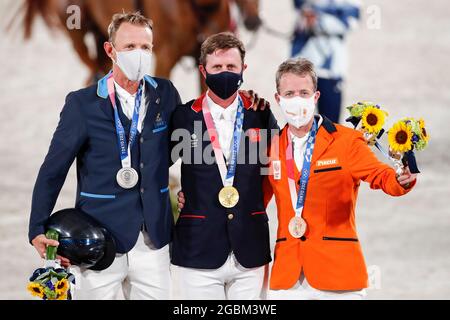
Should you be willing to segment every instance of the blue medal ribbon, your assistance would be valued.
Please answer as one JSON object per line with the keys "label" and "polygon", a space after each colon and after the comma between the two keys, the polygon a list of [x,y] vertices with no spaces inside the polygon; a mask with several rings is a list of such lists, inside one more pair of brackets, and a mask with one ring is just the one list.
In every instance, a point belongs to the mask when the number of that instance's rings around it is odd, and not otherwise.
{"label": "blue medal ribbon", "polygon": [[143,87],[142,82],[139,86],[135,99],[135,104],[132,117],[132,121],[130,129],[128,145],[126,139],[125,131],[119,116],[118,109],[116,105],[114,87],[112,75],[108,80],[108,91],[112,105],[114,110],[115,124],[119,147],[121,160],[124,167],[131,167],[131,159],[129,162],[130,165],[124,165],[123,162],[125,160],[130,156],[129,153],[136,139],[138,129],[139,115],[142,97]]}
{"label": "blue medal ribbon", "polygon": [[234,128],[231,155],[229,163],[227,170],[226,178],[226,182],[228,181],[232,182],[229,184],[232,185],[234,179],[239,151],[241,137],[243,130],[244,115],[243,108],[243,103],[240,97],[239,98],[238,106],[237,110],[235,124]]}
{"label": "blue medal ribbon", "polygon": [[318,127],[316,119],[314,119],[314,122],[308,138],[306,148],[304,154],[304,158],[301,176],[300,181],[300,186],[296,206],[296,216],[301,216],[302,210],[304,206],[305,201],[308,182],[309,180],[312,158]]}

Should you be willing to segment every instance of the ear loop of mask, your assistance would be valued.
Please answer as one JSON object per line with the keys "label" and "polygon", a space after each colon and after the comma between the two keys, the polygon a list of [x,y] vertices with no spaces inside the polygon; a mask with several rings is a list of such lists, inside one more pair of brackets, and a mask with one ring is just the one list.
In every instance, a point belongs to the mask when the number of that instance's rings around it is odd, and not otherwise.
{"label": "ear loop of mask", "polygon": [[[113,43],[114,42],[110,42],[111,45],[113,49],[116,53],[116,60],[117,60],[118,52]],[[111,61],[112,59],[113,63],[117,65],[117,61],[114,61],[114,60],[111,56]]]}

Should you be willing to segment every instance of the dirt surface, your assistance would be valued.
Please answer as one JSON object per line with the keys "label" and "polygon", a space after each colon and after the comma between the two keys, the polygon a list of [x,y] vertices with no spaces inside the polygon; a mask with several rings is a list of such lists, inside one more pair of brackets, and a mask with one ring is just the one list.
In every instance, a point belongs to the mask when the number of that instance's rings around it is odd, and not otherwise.
{"label": "dirt surface", "polygon": [[[368,299],[450,299],[450,211],[445,203],[450,196],[450,157],[447,150],[450,140],[447,130],[450,117],[450,63],[450,20],[448,16],[449,3],[442,1],[402,1],[374,0],[369,3],[381,9],[381,28],[377,30],[369,29],[366,24],[368,3],[363,6],[361,27],[349,37],[349,48],[351,52],[350,70],[345,88],[345,105],[363,99],[377,101],[390,111],[389,127],[394,120],[404,116],[425,117],[431,138],[429,148],[417,157],[422,173],[414,191],[402,198],[392,198],[379,191],[370,190],[366,184],[361,185],[357,209],[357,223],[361,242],[368,266],[379,276],[378,288],[368,290]],[[32,190],[40,166],[46,153],[67,93],[83,86],[88,75],[85,67],[81,64],[64,34],[49,32],[39,19],[31,41],[24,42],[19,31],[6,33],[3,24],[0,33],[0,98],[0,129],[2,155],[0,159],[0,299],[27,299],[26,284],[30,273],[42,263],[35,251],[28,243],[27,232]],[[274,74],[278,65],[288,56],[289,46],[287,40],[261,32],[248,54],[248,70],[245,75],[245,88],[252,88],[271,101],[274,112],[279,116],[279,110],[274,101]],[[270,26],[284,32],[290,32],[295,17],[291,1],[275,1],[263,0],[261,4],[263,17]],[[184,101],[196,96],[197,76],[190,67],[194,62],[186,60],[174,70],[172,78]],[[75,195],[75,173],[72,167],[55,209],[73,206]],[[10,6],[17,7],[17,1],[2,1],[0,5],[0,17],[11,16]],[[270,223],[274,242],[276,226],[276,213],[272,203],[270,210]],[[248,43],[252,37],[244,32],[243,37]]]}

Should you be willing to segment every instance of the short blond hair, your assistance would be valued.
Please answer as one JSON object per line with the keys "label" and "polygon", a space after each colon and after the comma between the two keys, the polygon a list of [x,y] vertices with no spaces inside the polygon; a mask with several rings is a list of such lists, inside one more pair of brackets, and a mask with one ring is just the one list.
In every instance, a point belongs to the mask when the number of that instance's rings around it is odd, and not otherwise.
{"label": "short blond hair", "polygon": [[282,63],[279,67],[276,74],[276,86],[278,93],[279,91],[280,81],[282,76],[287,73],[290,73],[301,76],[309,75],[311,78],[314,86],[314,90],[317,90],[317,86],[318,80],[317,75],[314,68],[314,64],[310,61],[304,58],[291,58]]}
{"label": "short blond hair", "polygon": [[147,18],[138,11],[137,12],[119,13],[113,15],[112,20],[108,28],[108,34],[109,42],[113,42],[115,40],[115,36],[120,26],[124,23],[129,23],[135,25],[139,25],[150,28],[150,30],[153,30],[153,22],[151,19]]}

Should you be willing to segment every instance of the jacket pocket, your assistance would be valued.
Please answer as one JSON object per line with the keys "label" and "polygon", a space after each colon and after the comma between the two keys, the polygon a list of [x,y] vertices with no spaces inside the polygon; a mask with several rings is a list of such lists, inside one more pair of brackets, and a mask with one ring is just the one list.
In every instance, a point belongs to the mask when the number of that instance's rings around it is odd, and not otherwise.
{"label": "jacket pocket", "polygon": [[155,135],[155,133],[159,133],[164,131],[167,130],[168,126],[167,125],[163,125],[165,126],[162,126],[158,128],[153,129],[152,131]]}
{"label": "jacket pocket", "polygon": [[287,241],[287,238],[283,237],[285,238],[280,238],[276,240],[276,243]]}
{"label": "jacket pocket", "polygon": [[333,167],[321,169],[316,169],[315,168],[314,173],[318,173],[334,171],[342,170],[342,167],[340,166],[336,166],[338,167]]}
{"label": "jacket pocket", "polygon": [[80,192],[80,196],[83,197],[87,198],[102,199],[115,199],[116,197],[116,195],[113,195],[97,194],[82,192]]}
{"label": "jacket pocket", "polygon": [[250,215],[256,219],[260,219],[266,222],[269,220],[266,211],[254,211],[256,212],[251,212]]}
{"label": "jacket pocket", "polygon": [[323,237],[323,240],[328,241],[343,241],[356,242],[360,241],[356,238],[349,238],[333,237]]}
{"label": "jacket pocket", "polygon": [[182,213],[179,217],[176,224],[178,226],[185,226],[202,225],[206,219],[206,216],[197,214]]}

